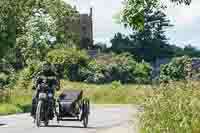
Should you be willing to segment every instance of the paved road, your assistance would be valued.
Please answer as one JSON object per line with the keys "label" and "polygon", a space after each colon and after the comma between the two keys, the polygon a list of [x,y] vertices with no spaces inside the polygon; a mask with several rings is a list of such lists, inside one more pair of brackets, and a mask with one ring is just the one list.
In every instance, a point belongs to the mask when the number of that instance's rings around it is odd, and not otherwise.
{"label": "paved road", "polygon": [[138,110],[137,111],[137,107],[134,107],[130,105],[120,105],[116,106],[96,106],[92,107],[92,111],[90,117],[89,124],[87,129],[82,128],[82,123],[78,122],[61,122],[59,125],[55,120],[51,122],[49,127],[45,127],[37,128],[36,127],[33,123],[33,121],[29,114],[22,114],[18,115],[4,116],[0,117],[0,129],[1,133],[136,133],[137,131],[137,123],[136,119]]}

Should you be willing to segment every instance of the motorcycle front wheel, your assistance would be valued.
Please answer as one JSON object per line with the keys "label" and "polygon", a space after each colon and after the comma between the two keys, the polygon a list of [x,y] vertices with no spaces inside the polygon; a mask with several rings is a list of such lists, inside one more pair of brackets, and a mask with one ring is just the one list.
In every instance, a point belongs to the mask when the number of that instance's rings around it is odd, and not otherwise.
{"label": "motorcycle front wheel", "polygon": [[36,113],[36,126],[39,127],[41,126],[41,118],[42,112],[41,108],[42,110],[43,101],[40,100],[38,103]]}

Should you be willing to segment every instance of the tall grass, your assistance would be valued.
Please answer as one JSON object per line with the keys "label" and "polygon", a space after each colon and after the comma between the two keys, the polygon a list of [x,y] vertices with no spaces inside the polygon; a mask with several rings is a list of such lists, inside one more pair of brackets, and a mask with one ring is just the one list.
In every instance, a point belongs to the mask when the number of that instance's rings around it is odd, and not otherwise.
{"label": "tall grass", "polygon": [[161,86],[159,89],[160,93],[157,95],[148,99],[147,100],[144,104],[144,112],[141,117],[141,132],[144,133],[200,133],[200,84],[198,83],[188,83],[190,84],[182,83],[173,83],[175,84],[170,84],[165,86]]}
{"label": "tall grass", "polygon": [[5,103],[10,101],[10,92],[5,90],[0,90],[0,103]]}

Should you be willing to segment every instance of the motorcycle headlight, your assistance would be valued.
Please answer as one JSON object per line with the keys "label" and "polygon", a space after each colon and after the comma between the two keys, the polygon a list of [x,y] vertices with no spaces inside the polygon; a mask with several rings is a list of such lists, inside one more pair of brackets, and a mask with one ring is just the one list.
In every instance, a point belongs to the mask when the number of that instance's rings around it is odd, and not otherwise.
{"label": "motorcycle headlight", "polygon": [[48,97],[51,98],[53,97],[53,94],[52,93],[48,93]]}

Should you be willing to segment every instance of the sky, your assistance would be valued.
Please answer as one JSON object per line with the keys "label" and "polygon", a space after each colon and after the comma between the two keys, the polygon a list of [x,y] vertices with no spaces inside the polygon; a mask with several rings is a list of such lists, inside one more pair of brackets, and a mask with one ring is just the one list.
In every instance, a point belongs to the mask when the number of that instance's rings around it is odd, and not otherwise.
{"label": "sky", "polygon": [[171,28],[167,30],[167,35],[170,39],[171,44],[176,43],[180,46],[183,46],[189,44],[190,44],[196,47],[200,48],[200,7],[200,0],[192,0],[192,2],[190,6],[177,6],[173,4],[168,4],[168,8],[166,12],[174,27]]}
{"label": "sky", "polygon": [[[168,6],[167,10],[166,8],[166,13],[171,22],[174,26],[171,28],[167,29],[167,30],[166,34],[171,44],[175,44],[181,47],[183,47],[188,44],[190,44],[196,47],[200,48],[200,11],[200,0],[192,0],[192,4],[189,6],[183,6],[185,5],[178,6],[174,4],[170,4],[169,2],[166,2],[170,0],[163,0]],[[92,5],[94,12],[93,18],[94,30],[94,38],[95,42],[101,42],[106,43],[111,46],[110,42],[111,38],[113,38],[115,33],[120,32],[125,34],[129,34],[130,30],[129,29],[125,29],[122,24],[117,24],[114,19],[113,16],[119,12],[122,7],[122,1],[124,0],[65,0],[66,2],[71,4],[73,6],[75,5],[80,13],[89,13],[89,9]]]}

